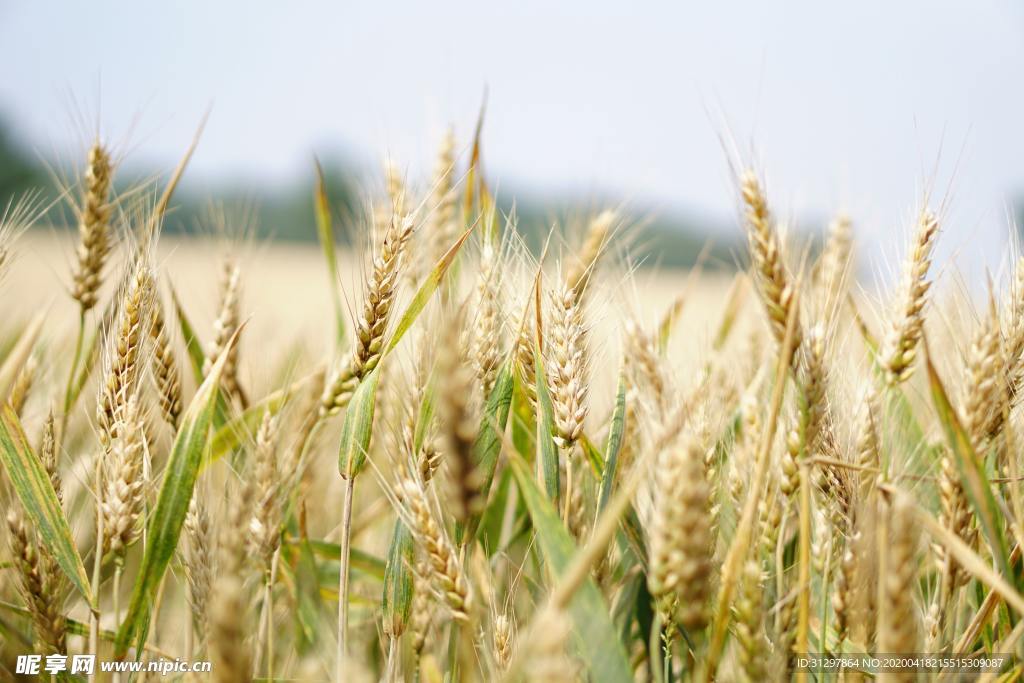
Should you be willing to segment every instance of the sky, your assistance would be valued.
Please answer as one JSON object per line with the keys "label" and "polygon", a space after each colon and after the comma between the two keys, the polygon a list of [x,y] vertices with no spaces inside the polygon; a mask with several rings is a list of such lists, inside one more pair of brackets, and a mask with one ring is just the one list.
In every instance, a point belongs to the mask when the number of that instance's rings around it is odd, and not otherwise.
{"label": "sky", "polygon": [[998,260],[1007,235],[1009,202],[1024,197],[1020,112],[1024,111],[1024,4],[1010,0],[867,0],[855,3],[791,0],[780,2],[604,2],[593,0],[490,2],[242,2],[238,0],[154,2],[92,0],[88,3],[0,0],[0,111],[32,149],[76,155],[97,123],[137,164],[172,168],[207,108],[213,111],[190,173],[193,187],[229,182],[254,189],[307,176],[312,155],[342,152],[370,167],[388,155],[412,176],[427,173],[443,130],[451,123],[465,145],[486,90],[485,162],[489,178],[500,190],[619,197],[656,211],[684,210],[728,224],[735,224],[735,194],[728,161],[733,150],[764,173],[776,212],[799,223],[826,218],[842,206],[851,213],[864,244],[888,263],[899,256],[894,247],[927,189],[945,217],[944,253],[967,263]]}

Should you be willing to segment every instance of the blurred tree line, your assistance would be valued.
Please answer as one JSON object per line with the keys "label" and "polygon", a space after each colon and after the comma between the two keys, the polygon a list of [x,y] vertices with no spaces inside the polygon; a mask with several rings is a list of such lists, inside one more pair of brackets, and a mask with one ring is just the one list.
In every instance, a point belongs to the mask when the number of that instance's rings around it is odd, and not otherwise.
{"label": "blurred tree line", "polygon": [[[212,195],[202,196],[185,184],[176,195],[172,211],[165,222],[164,232],[171,234],[211,232],[210,209],[213,204],[226,207],[229,214],[248,215],[254,237],[294,241],[316,241],[313,195],[314,180],[311,167],[309,176],[287,187],[270,190],[262,187],[258,196],[226,186],[212,191]],[[678,216],[647,217],[643,214],[630,218],[635,227],[617,240],[628,245],[631,258],[662,266],[688,266],[694,264],[711,234],[722,235],[716,226]],[[590,211],[605,206],[595,201],[579,202],[564,198],[543,198],[506,191],[499,199],[500,209],[507,215],[514,209],[521,233],[529,246],[537,253],[554,222],[565,223],[567,217],[585,218]],[[43,200],[48,202],[58,196],[52,180],[41,162],[14,138],[9,127],[0,120],[0,209],[26,192],[41,191]],[[366,224],[369,211],[365,194],[358,184],[354,165],[336,159],[325,165],[326,187],[335,216],[336,236],[340,243],[358,242],[364,237],[355,231]],[[733,244],[717,240],[707,255],[709,267],[730,267],[735,265]],[[74,229],[67,206],[57,203],[42,222],[58,228]],[[118,189],[131,188],[148,176],[123,170],[117,175]]]}

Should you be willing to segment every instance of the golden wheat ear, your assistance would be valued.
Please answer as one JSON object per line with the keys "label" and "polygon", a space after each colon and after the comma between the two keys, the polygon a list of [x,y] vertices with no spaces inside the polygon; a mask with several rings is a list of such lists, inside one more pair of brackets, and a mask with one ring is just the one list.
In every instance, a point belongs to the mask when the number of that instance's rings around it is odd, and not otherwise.
{"label": "golden wheat ear", "polygon": [[79,243],[76,253],[76,262],[72,275],[72,297],[79,302],[83,314],[97,304],[97,294],[102,282],[104,266],[111,247],[110,224],[113,208],[110,198],[113,178],[113,166],[109,151],[101,142],[97,141],[90,147],[82,181],[82,197],[76,209],[78,215]]}
{"label": "golden wheat ear", "polygon": [[432,586],[449,610],[453,619],[463,622],[469,621],[472,605],[472,596],[469,583],[454,547],[446,532],[438,523],[433,509],[420,482],[410,478],[404,478],[396,485],[394,493],[417,543],[424,552]]}
{"label": "golden wheat ear", "polygon": [[709,487],[705,472],[704,450],[693,440],[685,437],[680,443],[671,445],[660,452],[655,467],[653,512],[649,532],[649,565],[648,585],[666,623],[679,625],[691,632],[701,631],[707,623],[710,588],[712,543]]}
{"label": "golden wheat ear", "polygon": [[247,619],[250,597],[245,587],[248,567],[247,536],[244,532],[251,517],[255,488],[240,482],[228,500],[227,514],[220,534],[217,576],[213,583],[209,608],[209,650],[216,682],[221,683],[247,683],[253,679],[252,651],[246,641],[248,632]]}
{"label": "golden wheat ear", "polygon": [[104,360],[105,370],[98,400],[96,420],[102,445],[107,448],[117,436],[117,424],[127,406],[129,397],[134,393],[140,369],[144,342],[148,335],[149,317],[153,295],[153,272],[146,260],[139,260],[131,266],[130,274],[119,296],[120,306],[115,326],[110,330]]}
{"label": "golden wheat ear", "polygon": [[[794,284],[787,270],[783,250],[784,246],[774,226],[762,183],[753,171],[748,170],[742,174],[739,181],[743,210],[744,227],[746,232],[749,252],[758,288],[767,313],[771,332],[780,345],[785,337],[787,322],[794,304]],[[798,321],[795,336],[794,348],[799,348],[802,336]]]}
{"label": "golden wheat ear", "polygon": [[922,210],[919,215],[910,251],[904,263],[902,280],[897,294],[898,307],[890,323],[890,328],[881,348],[880,361],[885,370],[888,383],[894,385],[904,382],[910,377],[923,332],[926,306],[931,283],[928,277],[934,247],[939,231],[939,222],[936,215],[927,210]]}

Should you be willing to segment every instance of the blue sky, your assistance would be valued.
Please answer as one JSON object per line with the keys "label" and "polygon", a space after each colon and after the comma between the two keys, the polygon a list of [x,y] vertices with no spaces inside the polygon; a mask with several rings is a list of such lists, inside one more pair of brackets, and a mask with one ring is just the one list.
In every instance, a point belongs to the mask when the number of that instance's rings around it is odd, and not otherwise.
{"label": "blue sky", "polygon": [[1006,232],[1007,201],[1024,190],[1020,120],[1024,102],[1024,5],[1007,0],[828,3],[806,0],[779,2],[450,2],[140,2],[93,0],[87,3],[0,0],[0,108],[30,145],[42,152],[78,150],[83,134],[75,109],[92,125],[99,115],[109,136],[131,142],[131,157],[141,164],[173,165],[207,106],[214,108],[192,172],[193,185],[230,178],[244,185],[288,181],[308,171],[310,154],[342,149],[368,164],[389,154],[414,174],[428,168],[440,133],[449,122],[467,139],[485,87],[490,91],[485,151],[489,174],[499,186],[594,195],[607,192],[659,209],[680,207],[728,221],[734,214],[730,178],[720,137],[729,136],[765,170],[774,202],[784,213],[799,217],[830,214],[840,203],[850,209],[868,241],[891,238],[893,229],[905,222],[927,183],[952,192],[945,249],[971,261],[980,252],[994,253]]}

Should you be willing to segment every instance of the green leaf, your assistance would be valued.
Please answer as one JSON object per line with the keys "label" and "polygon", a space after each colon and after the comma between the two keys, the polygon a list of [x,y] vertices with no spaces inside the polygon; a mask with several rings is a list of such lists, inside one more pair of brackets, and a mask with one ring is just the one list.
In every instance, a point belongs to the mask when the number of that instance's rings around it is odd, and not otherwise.
{"label": "green leaf", "polygon": [[41,541],[77,590],[93,608],[96,604],[82,560],[75,546],[69,525],[45,468],[29,444],[17,415],[9,405],[4,405],[0,414],[0,458],[16,493],[26,514],[39,534]]}
{"label": "green leaf", "polygon": [[339,456],[339,470],[343,478],[350,479],[358,475],[364,466],[369,448],[373,425],[376,394],[381,365],[379,365],[359,383],[346,410],[342,429]]}
{"label": "green leaf", "polygon": [[431,379],[427,382],[422,399],[417,411],[417,418],[414,430],[413,441],[413,453],[419,453],[427,436],[434,416],[436,392],[436,384],[432,376]]}
{"label": "green leaf", "polygon": [[596,480],[600,480],[603,478],[604,466],[604,460],[601,452],[584,432],[580,436],[577,443],[586,460]]}
{"label": "green leaf", "polygon": [[[618,633],[609,616],[609,609],[592,578],[588,577],[569,603],[568,610],[575,624],[575,641],[588,672],[594,682],[625,682],[633,680],[631,669]],[[546,563],[556,576],[561,576],[569,567],[577,551],[571,536],[562,523],[555,509],[534,481],[529,468],[520,455],[512,453],[510,457],[510,466],[532,519],[536,533],[537,545]]]}
{"label": "green leaf", "polygon": [[[352,569],[358,570],[378,580],[383,580],[385,571],[385,562],[380,558],[355,548],[351,549],[350,565]],[[340,560],[340,545],[326,541],[309,539],[308,544],[315,554],[323,559],[336,561]],[[289,543],[294,545],[300,542],[296,539],[290,539]],[[337,571],[334,571],[334,578],[337,579]]]}
{"label": "green leaf", "polygon": [[434,267],[404,311],[384,352],[385,356],[395,348],[423,310],[440,284],[462,246],[477,226],[474,222],[441,258]]}
{"label": "green leaf", "polygon": [[494,476],[511,405],[515,380],[513,359],[509,358],[503,363],[495,380],[494,386],[486,403],[473,449],[477,474],[479,478],[481,495],[486,498],[490,490]]}
{"label": "green leaf", "polygon": [[295,611],[297,650],[304,653],[309,652],[315,647],[322,635],[321,624],[327,623],[327,615],[319,593],[320,583],[317,564],[313,549],[307,538],[303,537],[298,541],[298,545],[295,549],[294,585],[293,590],[297,607]]}
{"label": "green leaf", "polygon": [[603,511],[611,497],[615,483],[618,464],[618,459],[625,427],[626,401],[626,380],[624,372],[620,372],[616,395],[616,400],[605,450],[605,462],[598,503],[598,516]]}
{"label": "green leaf", "polygon": [[120,658],[124,656],[133,638],[137,636],[144,641],[155,594],[175,551],[207,445],[209,433],[217,406],[218,385],[228,354],[238,337],[238,329],[197,391],[183,417],[166,466],[158,498],[147,527],[147,542],[126,615],[118,633],[115,654]]}
{"label": "green leaf", "polygon": [[198,385],[203,379],[203,368],[205,356],[201,343],[195,331],[186,314],[173,286],[169,285],[172,300],[181,331],[186,347],[195,380]]}
{"label": "green leaf", "polygon": [[227,421],[224,425],[217,429],[212,437],[205,465],[217,460],[239,446],[246,437],[255,433],[265,413],[277,414],[294,393],[316,377],[317,372],[295,381],[291,385],[273,392],[248,407],[240,414]]}
{"label": "green leaf", "polygon": [[557,507],[560,493],[558,451],[554,439],[554,420],[553,407],[545,375],[540,345],[535,342],[534,347],[536,392],[538,409],[537,432],[536,438],[537,442],[538,461],[546,492],[549,498]]}
{"label": "green leaf", "polygon": [[412,534],[400,519],[396,519],[385,569],[382,602],[383,622],[386,626],[393,623],[407,624],[411,613],[413,594],[413,585],[412,564],[414,560],[414,546]]}
{"label": "green leaf", "polygon": [[336,326],[336,340],[339,344],[345,339],[345,322],[339,284],[339,278],[332,221],[324,174],[320,164],[317,160],[315,164],[316,176],[316,184],[314,201],[318,239],[322,248],[327,266]]}
{"label": "green leaf", "polygon": [[991,549],[993,557],[1004,577],[1012,577],[1008,560],[1009,555],[1000,523],[1001,517],[994,493],[985,473],[983,464],[976,453],[951,404],[945,389],[932,362],[926,341],[921,341],[925,349],[925,359],[930,388],[938,416],[946,434],[950,448],[954,455],[961,478],[961,482]]}
{"label": "green leaf", "polygon": [[[493,493],[489,498],[486,507],[481,515],[476,535],[483,547],[488,552],[488,557],[492,557],[501,550],[500,544],[509,502],[510,486],[512,479],[509,471],[507,467],[500,472],[497,483],[492,485]],[[518,496],[513,504],[519,506]],[[516,512],[513,516],[519,516]]]}

